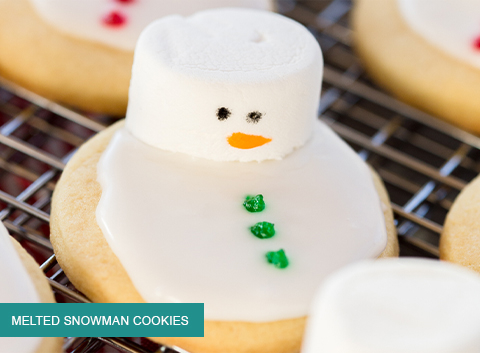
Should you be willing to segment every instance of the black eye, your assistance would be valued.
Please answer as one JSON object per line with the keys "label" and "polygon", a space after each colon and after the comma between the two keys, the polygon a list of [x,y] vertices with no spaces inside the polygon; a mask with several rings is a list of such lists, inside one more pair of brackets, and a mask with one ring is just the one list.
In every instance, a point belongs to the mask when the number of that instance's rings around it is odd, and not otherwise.
{"label": "black eye", "polygon": [[262,117],[263,114],[257,111],[254,111],[247,114],[247,122],[254,123],[258,123],[258,122]]}
{"label": "black eye", "polygon": [[218,120],[222,121],[227,119],[231,114],[230,110],[224,107],[222,107],[218,109],[216,114],[218,118]]}

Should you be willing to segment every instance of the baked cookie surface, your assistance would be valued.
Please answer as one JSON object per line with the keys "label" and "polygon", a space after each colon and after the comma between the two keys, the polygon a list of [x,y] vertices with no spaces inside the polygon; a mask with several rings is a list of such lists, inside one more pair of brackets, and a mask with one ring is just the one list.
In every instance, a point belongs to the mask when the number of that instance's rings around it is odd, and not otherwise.
{"label": "baked cookie surface", "polygon": [[478,177],[465,187],[454,202],[447,216],[442,234],[440,240],[439,251],[440,249],[440,258],[444,260],[462,265],[480,273],[480,229],[479,225],[480,205],[480,178]]}
{"label": "baked cookie surface", "polygon": [[[76,287],[96,302],[144,302],[119,260],[110,248],[96,221],[96,208],[101,196],[102,191],[97,179],[97,164],[115,132],[124,125],[120,122],[96,136],[80,148],[68,164],[55,190],[52,202],[51,237],[58,261]],[[205,338],[159,338],[154,340],[162,343],[177,345],[185,349],[198,352],[295,352],[299,350],[306,318],[293,319],[262,323],[215,321],[205,321]],[[378,176],[373,172],[375,186],[384,206],[384,214],[388,237],[387,247],[379,257],[398,256],[398,245],[391,207],[385,190]]]}
{"label": "baked cookie surface", "polygon": [[400,11],[397,0],[378,1],[374,0],[356,0],[352,15],[352,21],[354,46],[367,71],[373,79],[400,99],[429,113],[442,118],[451,123],[475,133],[480,133],[480,101],[476,94],[480,88],[480,69],[446,53],[433,45],[413,30],[406,22]]}

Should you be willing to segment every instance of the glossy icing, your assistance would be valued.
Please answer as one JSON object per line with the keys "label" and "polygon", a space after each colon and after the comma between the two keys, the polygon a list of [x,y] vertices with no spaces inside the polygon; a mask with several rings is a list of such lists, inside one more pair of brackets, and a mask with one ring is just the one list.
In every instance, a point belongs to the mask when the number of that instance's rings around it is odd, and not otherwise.
{"label": "glossy icing", "polygon": [[[39,303],[40,300],[33,283],[11,242],[10,236],[4,225],[0,221],[0,302],[5,303]],[[40,343],[41,338],[9,337],[0,337],[0,348],[1,352],[31,353],[35,352]]]}
{"label": "glossy icing", "polygon": [[478,45],[476,44],[480,36],[480,1],[476,0],[397,0],[399,6],[400,12],[408,25],[428,42],[448,54],[458,59],[475,67],[480,68],[480,50]]}
{"label": "glossy icing", "polygon": [[474,272],[456,265],[429,259],[409,258],[401,258],[360,262],[339,271],[328,278],[318,293],[311,310],[301,353],[316,353],[320,352],[341,353],[478,353],[480,349],[480,276]]}
{"label": "glossy icing", "polygon": [[[102,188],[102,195],[97,210],[97,221],[108,243],[126,270],[140,294],[147,302],[205,302],[205,318],[211,320],[241,320],[259,322],[299,317],[307,314],[309,305],[317,287],[329,273],[347,264],[361,259],[377,257],[385,247],[387,238],[381,203],[375,189],[369,168],[343,141],[321,122],[316,121],[313,136],[306,144],[279,161],[251,162],[217,162],[154,148],[138,140],[124,127],[115,134],[98,165],[98,179]],[[261,221],[275,223],[276,236],[260,240],[251,234],[250,227]],[[267,207],[262,212],[250,213],[242,206],[246,196],[262,193]],[[265,253],[282,249],[288,254],[289,266],[281,270],[267,263]]]}
{"label": "glossy icing", "polygon": [[271,0],[137,0],[133,1],[103,0],[30,0],[41,17],[47,22],[63,32],[76,37],[94,41],[124,50],[133,51],[137,39],[143,29],[151,22],[159,18],[172,14],[188,15],[203,9],[221,7],[247,7],[268,10],[273,9]]}

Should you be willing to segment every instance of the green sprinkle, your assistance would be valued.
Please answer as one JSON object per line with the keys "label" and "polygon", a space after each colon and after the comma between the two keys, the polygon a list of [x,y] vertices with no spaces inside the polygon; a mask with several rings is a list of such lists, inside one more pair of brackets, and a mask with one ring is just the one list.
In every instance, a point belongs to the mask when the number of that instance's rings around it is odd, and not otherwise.
{"label": "green sprinkle", "polygon": [[254,235],[258,238],[263,239],[267,239],[273,237],[275,234],[274,224],[267,222],[259,222],[250,228],[250,229],[253,235]]}
{"label": "green sprinkle", "polygon": [[247,196],[246,199],[243,204],[247,211],[252,212],[260,212],[264,210],[265,208],[265,203],[263,200],[263,195],[259,194],[260,195],[252,196]]}
{"label": "green sprinkle", "polygon": [[287,267],[289,263],[285,253],[283,249],[281,249],[275,252],[268,252],[266,255],[267,261],[277,267],[281,269]]}

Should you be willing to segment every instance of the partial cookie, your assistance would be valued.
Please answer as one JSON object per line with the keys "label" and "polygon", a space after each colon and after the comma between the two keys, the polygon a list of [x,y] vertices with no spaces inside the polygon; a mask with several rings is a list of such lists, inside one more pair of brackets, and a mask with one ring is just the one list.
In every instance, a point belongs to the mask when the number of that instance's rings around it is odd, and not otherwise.
{"label": "partial cookie", "polygon": [[116,115],[124,115],[127,107],[128,90],[135,42],[141,30],[152,20],[173,13],[191,13],[196,10],[213,6],[247,6],[272,10],[271,0],[210,0],[191,3],[184,1],[118,1],[97,0],[92,2],[83,2],[68,0],[53,1],[33,0],[0,0],[0,75],[17,83],[45,97],[86,110]]}
{"label": "partial cookie", "polygon": [[478,176],[464,188],[454,202],[446,218],[443,231],[440,240],[439,250],[441,259],[459,264],[467,267],[475,271],[480,272],[480,228],[479,224],[480,204],[480,179]]}
{"label": "partial cookie", "polygon": [[[7,231],[2,222],[0,225],[0,251],[2,254],[0,257],[0,268],[2,268],[2,277],[0,277],[0,284],[6,291],[0,290],[0,301],[5,302],[31,302],[54,303],[55,301],[52,291],[44,275],[33,258],[21,247],[19,243],[9,236]],[[44,338],[0,338],[0,344],[3,349],[12,349],[24,351],[30,353],[50,353],[61,352],[63,338],[48,337]]]}
{"label": "partial cookie", "polygon": [[126,111],[130,72],[133,60],[133,52],[124,51],[80,39],[75,39],[65,35],[43,21],[34,11],[28,0],[0,0],[0,74],[5,77],[45,97],[64,103],[76,106],[89,111],[97,111],[115,115],[122,115]]}
{"label": "partial cookie", "polygon": [[399,255],[391,208],[383,185],[353,150],[317,118],[323,62],[318,42],[305,27],[280,15],[252,10],[222,9],[201,12],[186,18],[167,18],[154,22],[142,33],[137,46],[126,121],[109,128],[85,144],[69,162],[55,190],[52,202],[51,238],[59,262],[73,283],[95,302],[200,302],[205,304],[205,338],[156,338],[160,342],[177,345],[193,352],[298,352],[309,303],[318,284],[333,270],[360,259]]}
{"label": "partial cookie", "polygon": [[480,51],[477,42],[480,35],[480,27],[478,23],[479,3],[475,1],[438,1],[386,0],[355,0],[352,14],[353,44],[367,71],[374,80],[402,100],[458,126],[476,133],[480,133],[480,101],[477,93],[480,89]]}

